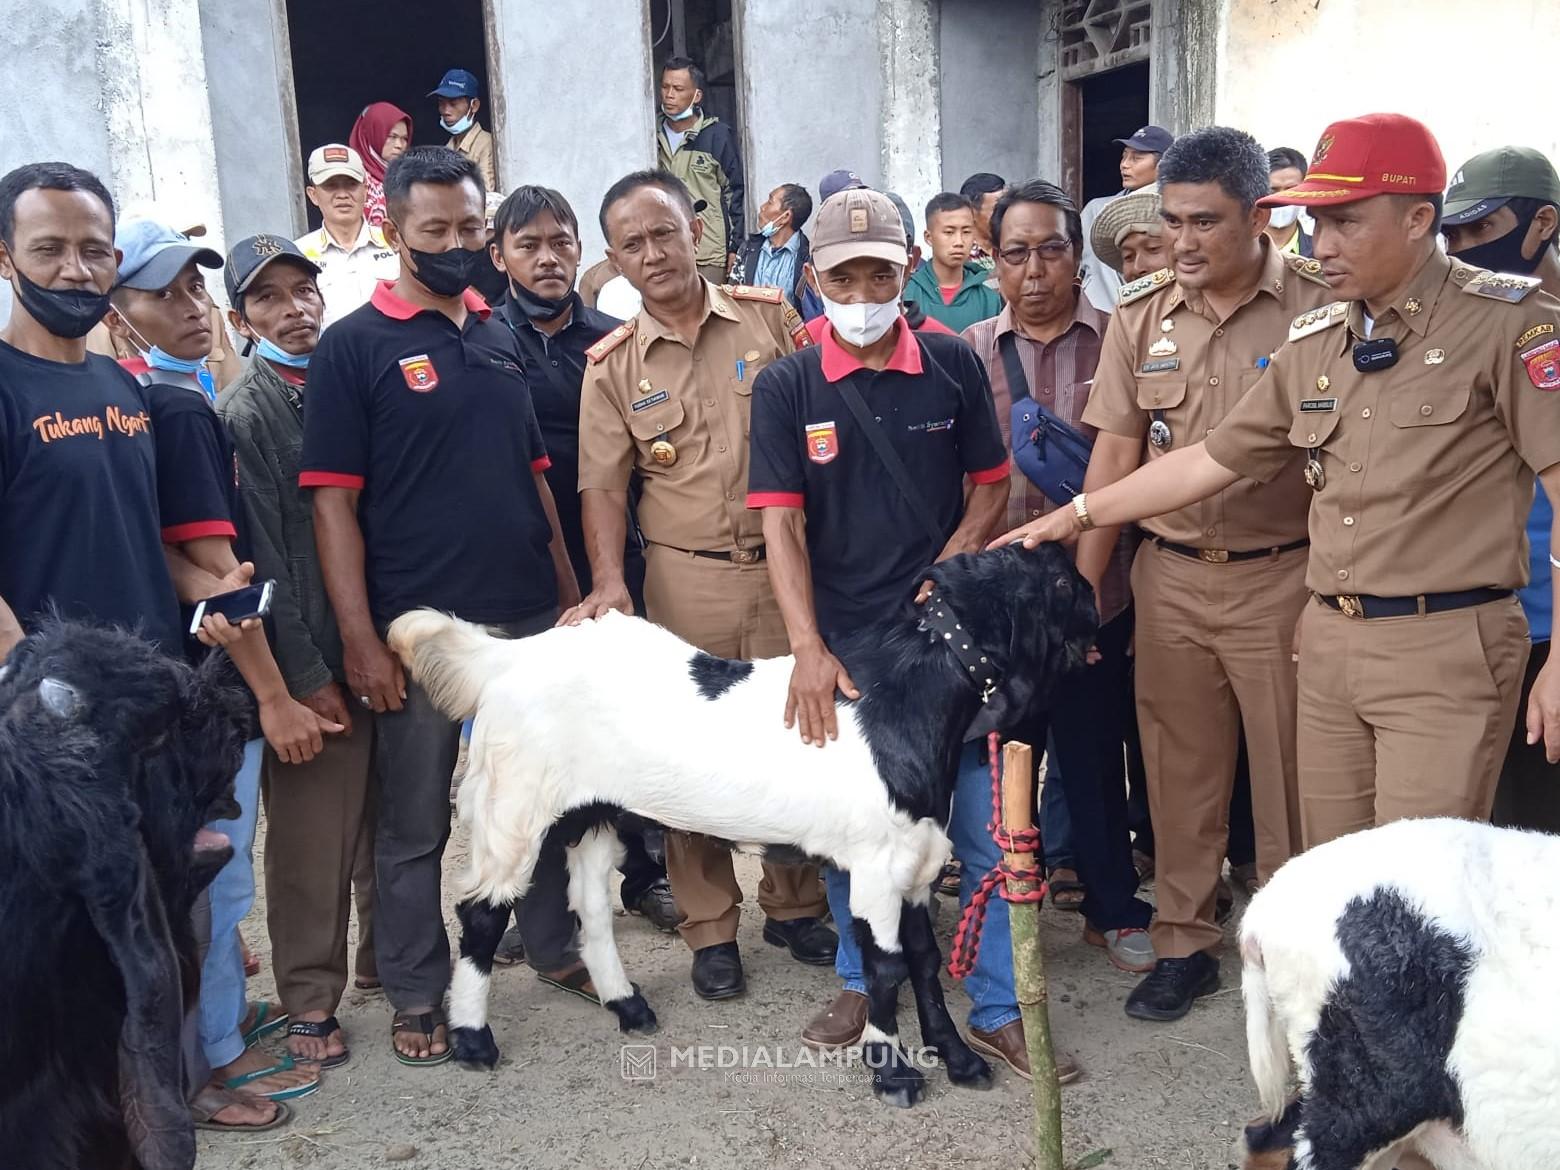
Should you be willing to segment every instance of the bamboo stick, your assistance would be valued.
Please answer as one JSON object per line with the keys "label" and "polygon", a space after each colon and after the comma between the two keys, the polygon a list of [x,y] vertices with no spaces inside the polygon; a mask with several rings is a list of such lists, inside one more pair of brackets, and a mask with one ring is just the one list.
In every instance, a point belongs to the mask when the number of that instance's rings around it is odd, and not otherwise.
{"label": "bamboo stick", "polygon": [[[1040,933],[1038,903],[1013,902],[1008,907],[1017,998],[1022,1017],[1032,1079],[1036,1170],[1064,1170],[1060,1087],[1058,1083],[1048,1015],[1048,995]],[[1004,745],[1002,784],[1002,823],[1010,833],[1033,827],[1032,785],[1034,771],[1031,746],[1016,741]],[[1004,861],[1012,869],[1039,868],[1039,855],[1004,853]],[[1034,890],[1035,881],[1008,881],[1009,891],[1020,894]]]}

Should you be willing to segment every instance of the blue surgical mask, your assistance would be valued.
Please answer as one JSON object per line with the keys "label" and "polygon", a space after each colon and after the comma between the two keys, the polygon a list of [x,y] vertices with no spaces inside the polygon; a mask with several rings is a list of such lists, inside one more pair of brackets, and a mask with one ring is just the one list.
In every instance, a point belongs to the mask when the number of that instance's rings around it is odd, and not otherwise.
{"label": "blue surgical mask", "polygon": [[453,136],[458,136],[470,128],[474,122],[474,113],[468,109],[467,114],[455,123],[451,124],[446,123],[441,119],[440,124],[441,128]]}
{"label": "blue surgical mask", "polygon": [[191,359],[181,359],[167,353],[155,345],[146,351],[145,359],[149,367],[170,372],[176,372],[197,376],[205,366],[205,358]]}
{"label": "blue surgical mask", "polygon": [[256,344],[256,350],[260,357],[277,364],[296,369],[305,369],[309,364],[312,353],[297,355],[286,352],[267,338],[260,337]]}
{"label": "blue surgical mask", "polygon": [[773,221],[768,221],[760,227],[760,233],[763,238],[768,239],[772,237],[778,229],[777,224]]}

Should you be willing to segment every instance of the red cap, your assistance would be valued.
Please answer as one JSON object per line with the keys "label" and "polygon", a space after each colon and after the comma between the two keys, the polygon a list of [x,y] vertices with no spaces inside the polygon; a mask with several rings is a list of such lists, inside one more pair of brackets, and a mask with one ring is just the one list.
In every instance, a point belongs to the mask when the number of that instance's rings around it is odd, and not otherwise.
{"label": "red cap", "polygon": [[1445,189],[1447,173],[1441,150],[1428,128],[1414,119],[1399,114],[1379,113],[1329,124],[1318,143],[1306,178],[1298,186],[1258,200],[1260,206],[1298,205],[1323,206],[1349,203],[1383,194],[1439,194]]}

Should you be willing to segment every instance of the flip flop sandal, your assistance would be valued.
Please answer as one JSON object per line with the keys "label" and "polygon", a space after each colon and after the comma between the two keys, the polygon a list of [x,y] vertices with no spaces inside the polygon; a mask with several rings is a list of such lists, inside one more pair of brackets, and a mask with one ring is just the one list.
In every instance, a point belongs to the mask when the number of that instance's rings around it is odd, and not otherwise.
{"label": "flip flop sandal", "polygon": [[[293,1071],[297,1066],[289,1053],[285,1055],[270,1067],[226,1079],[222,1083],[223,1087],[230,1090],[240,1089],[276,1073]],[[252,1095],[279,1102],[297,1099],[314,1093],[320,1086],[320,1080],[317,1074],[312,1081],[292,1088],[270,1092],[251,1090]]]}
{"label": "flip flop sandal", "polygon": [[392,1019],[392,1053],[401,1064],[416,1067],[439,1065],[451,1059],[453,1055],[453,1049],[446,1038],[446,1048],[443,1053],[419,1058],[406,1055],[394,1046],[394,1037],[397,1032],[417,1032],[424,1036],[431,1046],[436,1028],[447,1023],[444,1013],[440,1008],[428,1012],[418,1013],[397,1013]]}
{"label": "flip flop sandal", "polygon": [[[300,1036],[325,1041],[331,1034],[342,1031],[339,1022],[333,1014],[322,1021],[294,1021],[287,1029],[287,1036]],[[350,1049],[345,1046],[343,1034],[343,1052],[335,1056],[328,1056],[316,1062],[307,1060],[306,1063],[317,1063],[322,1071],[341,1067],[351,1059]]]}
{"label": "flip flop sandal", "polygon": [[354,978],[354,988],[359,991],[368,992],[378,991],[382,989],[382,982],[376,979],[371,980],[360,978]]}
{"label": "flip flop sandal", "polygon": [[216,1114],[229,1106],[249,1104],[242,1096],[232,1091],[209,1084],[201,1089],[189,1103],[191,1119],[196,1129],[229,1133],[242,1132],[260,1133],[275,1129],[288,1123],[293,1116],[289,1106],[282,1102],[276,1102],[276,1113],[271,1121],[259,1125],[227,1123],[215,1121]]}
{"label": "flip flop sandal", "polygon": [[961,862],[954,860],[945,864],[940,873],[935,888],[937,893],[946,896],[957,898],[960,892],[961,880]]}
{"label": "flip flop sandal", "polygon": [[583,966],[561,977],[555,977],[539,972],[537,978],[545,984],[577,996],[600,1007],[601,1002],[598,995],[590,986],[590,978],[588,970]]}
{"label": "flip flop sandal", "polygon": [[510,927],[505,933],[495,951],[492,962],[495,966],[510,967],[525,962],[524,946],[517,927]]}
{"label": "flip flop sandal", "polygon": [[252,1047],[260,1040],[280,1030],[288,1024],[289,1014],[284,1011],[272,1016],[273,1004],[262,1000],[256,1007],[253,1025],[241,1035],[246,1049]]}
{"label": "flip flop sandal", "polygon": [[[1048,886],[1054,908],[1062,911],[1080,911],[1085,898],[1086,889],[1083,883],[1077,879],[1076,872],[1069,867],[1058,867],[1048,880]],[[1071,877],[1057,877],[1058,874],[1071,874]]]}

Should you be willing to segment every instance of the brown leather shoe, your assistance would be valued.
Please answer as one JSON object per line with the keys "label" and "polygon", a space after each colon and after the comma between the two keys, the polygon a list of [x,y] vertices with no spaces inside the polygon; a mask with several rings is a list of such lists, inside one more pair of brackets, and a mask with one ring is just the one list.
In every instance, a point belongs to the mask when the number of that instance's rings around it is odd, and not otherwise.
{"label": "brown leather shoe", "polygon": [[854,1045],[860,1041],[867,1023],[868,1001],[866,995],[850,990],[842,990],[830,1006],[807,1023],[802,1032],[803,1043],[815,1049],[828,1050]]}
{"label": "brown leather shoe", "polygon": [[[969,1046],[982,1054],[1000,1059],[1016,1074],[1028,1082],[1032,1079],[1022,1020],[1016,1019],[991,1033],[971,1027],[969,1031]],[[1081,1068],[1070,1054],[1058,1051],[1054,1054],[1059,1084],[1069,1084],[1081,1077]]]}

